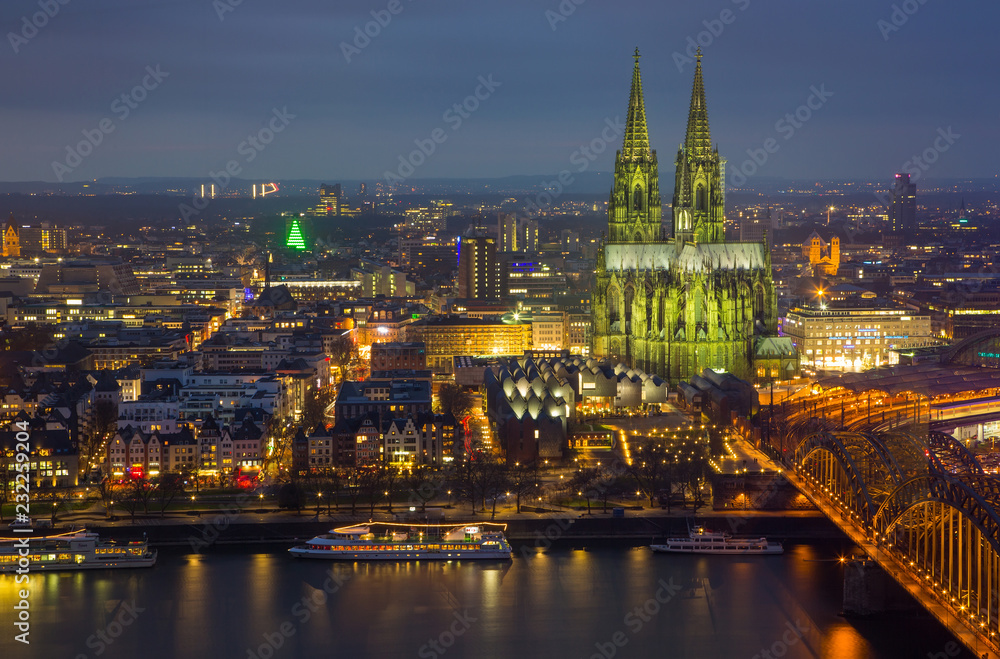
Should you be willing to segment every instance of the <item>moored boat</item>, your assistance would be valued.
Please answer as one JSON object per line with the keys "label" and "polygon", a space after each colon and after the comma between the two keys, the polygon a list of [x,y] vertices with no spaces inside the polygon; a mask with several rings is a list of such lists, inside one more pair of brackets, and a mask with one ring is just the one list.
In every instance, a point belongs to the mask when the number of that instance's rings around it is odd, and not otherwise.
{"label": "moored boat", "polygon": [[706,531],[703,526],[696,526],[689,530],[689,537],[678,537],[668,538],[665,543],[649,545],[654,552],[677,553],[708,554],[734,554],[738,555],[755,554],[783,554],[783,546],[777,542],[769,542],[765,537],[753,538],[734,538],[727,533]]}
{"label": "moored boat", "polygon": [[293,557],[333,560],[510,560],[511,549],[503,533],[506,526],[486,523],[458,525],[417,525],[386,523],[371,523],[333,529],[328,533],[313,538],[306,543],[288,550]]}
{"label": "moored boat", "polygon": [[84,530],[45,535],[26,535],[0,538],[0,573],[26,569],[31,572],[152,567],[155,563],[157,552],[149,548],[146,541],[119,543],[101,540],[98,534]]}

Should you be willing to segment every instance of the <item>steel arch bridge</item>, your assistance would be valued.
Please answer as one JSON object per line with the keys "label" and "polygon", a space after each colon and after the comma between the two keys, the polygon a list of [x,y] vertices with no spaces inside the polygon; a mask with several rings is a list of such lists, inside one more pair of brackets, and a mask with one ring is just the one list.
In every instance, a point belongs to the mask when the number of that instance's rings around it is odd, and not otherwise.
{"label": "steel arch bridge", "polygon": [[808,435],[800,442],[794,454],[793,471],[805,489],[831,519],[856,539],[859,535],[882,568],[902,583],[919,584],[917,598],[931,611],[944,608],[952,620],[960,621],[968,635],[960,636],[968,646],[970,637],[991,650],[991,656],[1000,655],[1000,480],[987,475],[973,454],[955,438],[935,431],[923,436],[899,430],[877,434],[825,429]]}

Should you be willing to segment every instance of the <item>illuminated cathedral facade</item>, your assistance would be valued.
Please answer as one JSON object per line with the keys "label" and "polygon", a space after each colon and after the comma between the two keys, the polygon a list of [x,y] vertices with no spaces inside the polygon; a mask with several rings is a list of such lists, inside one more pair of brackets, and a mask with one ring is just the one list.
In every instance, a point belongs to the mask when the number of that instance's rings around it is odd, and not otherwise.
{"label": "illuminated cathedral facade", "polygon": [[676,156],[671,234],[662,227],[657,155],[650,147],[637,49],[623,146],[616,156],[614,182],[608,205],[609,224],[607,236],[598,254],[595,283],[592,295],[592,354],[615,359],[678,384],[707,368],[727,371],[748,380],[771,376],[770,368],[756,368],[756,355],[765,338],[776,334],[777,314],[769,247],[765,242],[726,242],[724,230],[724,160],[711,142],[700,53],[696,65],[686,135]]}

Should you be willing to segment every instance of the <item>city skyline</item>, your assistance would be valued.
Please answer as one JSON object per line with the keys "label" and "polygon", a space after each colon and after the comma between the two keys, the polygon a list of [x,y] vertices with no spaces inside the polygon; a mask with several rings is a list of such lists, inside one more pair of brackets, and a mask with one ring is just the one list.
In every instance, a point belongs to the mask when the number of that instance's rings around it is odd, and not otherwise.
{"label": "city skyline", "polygon": [[757,177],[886,178],[909,167],[935,178],[993,176],[988,146],[997,133],[991,107],[997,91],[980,83],[988,78],[985,21],[933,3],[849,3],[802,12],[789,3],[765,6],[746,0],[677,8],[636,1],[617,11],[589,3],[507,3],[503,9],[390,1],[372,4],[353,2],[335,9],[304,2],[289,10],[220,0],[214,3],[154,2],[124,9],[103,1],[87,7],[55,4],[45,14],[38,3],[19,2],[0,11],[10,50],[2,79],[15,93],[7,96],[6,159],[0,167],[0,181],[73,181],[112,176],[208,176],[235,162],[241,178],[385,180],[387,171],[403,179],[610,171],[621,137],[623,83],[634,47],[642,52],[651,138],[667,149],[683,125],[695,46],[702,45],[715,140],[727,164],[727,186]]}

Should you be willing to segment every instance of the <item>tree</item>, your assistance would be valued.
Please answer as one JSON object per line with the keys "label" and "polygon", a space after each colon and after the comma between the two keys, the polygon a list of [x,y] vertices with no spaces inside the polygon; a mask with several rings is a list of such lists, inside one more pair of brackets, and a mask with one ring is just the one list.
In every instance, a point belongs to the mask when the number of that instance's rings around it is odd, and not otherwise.
{"label": "tree", "polygon": [[530,465],[517,462],[512,466],[507,466],[507,479],[510,490],[515,496],[517,513],[521,513],[521,503],[522,497],[534,491],[538,481],[537,462]]}
{"label": "tree", "polygon": [[482,490],[484,497],[484,504],[483,508],[485,513],[485,499],[492,499],[491,520],[495,520],[497,499],[507,490],[508,484],[506,468],[502,462],[494,456],[490,455],[480,462],[480,467],[482,470]]}
{"label": "tree", "polygon": [[119,493],[120,504],[130,515],[132,524],[134,524],[136,514],[140,506],[143,508],[144,512],[148,513],[148,505],[154,489],[147,479],[143,478],[137,478],[126,481],[121,487]]}
{"label": "tree", "polygon": [[479,481],[476,461],[480,459],[481,453],[475,453],[459,467],[456,474],[457,478],[457,488],[461,497],[467,499],[471,505],[471,514],[475,516],[479,489],[478,487]]}
{"label": "tree", "polygon": [[327,500],[327,513],[330,514],[331,499],[335,502],[337,511],[339,512],[339,503],[340,493],[343,487],[343,478],[339,470],[331,470],[324,479],[324,490],[328,493]]}
{"label": "tree", "polygon": [[333,341],[328,354],[330,358],[330,365],[336,369],[335,382],[335,387],[343,378],[343,371],[357,360],[357,347],[348,335],[343,335]]}
{"label": "tree", "polygon": [[346,471],[345,477],[349,497],[351,504],[351,514],[355,516],[357,504],[363,491],[363,484],[364,478],[363,471],[356,468],[351,468]]}
{"label": "tree", "polygon": [[278,492],[278,508],[294,509],[300,512],[305,504],[305,493],[297,483],[293,482],[283,484]]}
{"label": "tree", "polygon": [[427,501],[431,499],[437,494],[438,488],[434,486],[430,477],[431,473],[429,468],[425,465],[414,465],[409,471],[405,473],[403,478],[412,494],[411,502],[419,502],[421,509],[421,513],[425,511]]}
{"label": "tree", "polygon": [[113,512],[113,508],[116,498],[121,490],[121,486],[109,477],[105,477],[101,482],[99,486],[99,494],[103,504],[105,507],[106,517],[111,519]]}
{"label": "tree", "polygon": [[587,515],[591,514],[591,498],[599,493],[595,489],[599,476],[597,468],[581,468],[574,474],[569,483],[569,488],[578,495],[585,497],[587,504]]}
{"label": "tree", "polygon": [[621,495],[624,491],[624,487],[621,476],[625,473],[625,466],[621,463],[616,461],[609,465],[605,465],[598,462],[596,488],[603,503],[603,512],[607,513],[608,501],[609,495]]}
{"label": "tree", "polygon": [[54,493],[52,497],[52,505],[50,513],[50,521],[53,526],[56,524],[58,514],[61,510],[68,509],[68,505],[71,501],[71,495],[68,491],[61,493]]}
{"label": "tree", "polygon": [[179,494],[183,493],[184,487],[184,480],[182,475],[175,473],[166,473],[159,476],[155,488],[157,501],[161,518],[167,508]]}
{"label": "tree", "polygon": [[667,475],[667,453],[663,443],[649,438],[641,438],[630,442],[632,461],[629,471],[637,486],[648,498],[652,508],[657,493],[662,487]]}
{"label": "tree", "polygon": [[474,397],[464,388],[454,384],[446,383],[440,387],[438,395],[438,403],[439,411],[443,414],[450,414],[454,416],[456,420],[460,420],[472,412],[474,401]]}
{"label": "tree", "polygon": [[361,490],[368,499],[370,507],[370,517],[374,517],[374,507],[383,490],[382,485],[382,472],[380,468],[376,467],[363,469],[360,473],[359,485]]}
{"label": "tree", "polygon": [[185,463],[180,466],[180,474],[184,482],[190,482],[194,484],[196,492],[196,494],[200,494],[200,484],[197,472],[197,469],[193,463]]}
{"label": "tree", "polygon": [[385,487],[385,492],[388,502],[388,512],[392,514],[392,500],[401,477],[401,469],[396,465],[385,463],[381,463],[379,467],[382,473],[381,480]]}

